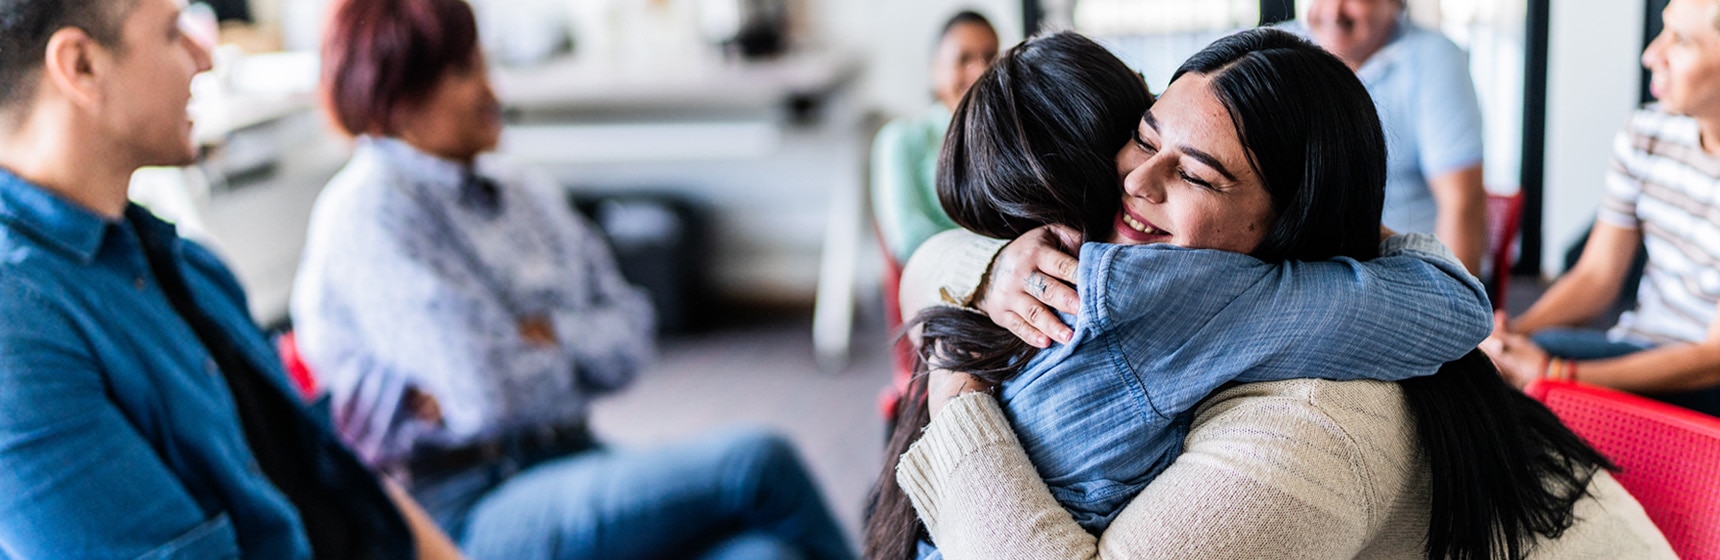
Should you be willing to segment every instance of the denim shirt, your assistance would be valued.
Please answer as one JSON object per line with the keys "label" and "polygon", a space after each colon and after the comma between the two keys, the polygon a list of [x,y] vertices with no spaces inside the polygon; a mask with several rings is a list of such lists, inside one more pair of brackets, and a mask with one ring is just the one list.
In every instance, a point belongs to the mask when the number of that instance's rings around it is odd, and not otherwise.
{"label": "denim shirt", "polygon": [[[194,299],[278,390],[293,394],[274,350],[250,319],[242,290],[234,276],[206,249],[177,237],[172,226],[149,216],[135,230],[126,220],[110,221],[0,170],[0,332],[0,558],[226,558],[308,558],[312,553],[295,509],[259,469],[246,442],[231,394],[214,361],[159,289],[142,253],[142,243],[167,243]],[[334,438],[326,420],[304,415],[324,438]],[[133,204],[127,213],[147,212]]]}
{"label": "denim shirt", "polygon": [[1127,246],[1092,243],[1082,246],[1078,276],[1080,315],[1064,319],[1075,327],[1072,342],[1040,352],[1017,376],[1004,384],[998,397],[1025,450],[1053,495],[1084,528],[1098,535],[1122,508],[1178,456],[1196,404],[1226,384],[1301,378],[1399,380],[1433,373],[1444,363],[1466,354],[1488,335],[1492,327],[1489,302],[1481,285],[1433,237],[1413,234],[1388,239],[1379,258],[1364,262],[1343,258],[1328,261],[1269,264],[1239,253],[1189,249],[1160,244]]}

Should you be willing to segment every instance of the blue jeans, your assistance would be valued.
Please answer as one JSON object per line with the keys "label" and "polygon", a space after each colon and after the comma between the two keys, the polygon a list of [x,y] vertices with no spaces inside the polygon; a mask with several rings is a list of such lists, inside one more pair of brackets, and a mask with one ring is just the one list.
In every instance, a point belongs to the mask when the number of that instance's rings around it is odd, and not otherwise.
{"label": "blue jeans", "polygon": [[[1604,331],[1566,328],[1553,328],[1540,331],[1531,336],[1532,341],[1552,356],[1576,360],[1592,360],[1619,357],[1651,348],[1651,346],[1629,342],[1609,340]],[[1715,416],[1720,416],[1720,387],[1693,391],[1649,394],[1645,396],[1671,404]]]}
{"label": "blue jeans", "polygon": [[659,558],[848,560],[855,557],[790,443],[775,435],[753,429],[712,435],[693,442],[647,450],[596,449],[535,464],[521,464],[513,459],[412,483],[411,494],[473,559],[587,559]]}

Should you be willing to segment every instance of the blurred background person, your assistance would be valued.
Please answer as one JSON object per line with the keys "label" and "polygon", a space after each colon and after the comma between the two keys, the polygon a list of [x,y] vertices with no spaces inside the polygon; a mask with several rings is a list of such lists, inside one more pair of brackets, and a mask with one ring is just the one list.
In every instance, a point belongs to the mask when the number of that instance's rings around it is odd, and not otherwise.
{"label": "blurred background person", "polygon": [[556,183],[482,156],[498,144],[502,123],[471,9],[463,0],[352,0],[338,5],[324,39],[323,102],[338,127],[356,138],[355,154],[317,200],[292,303],[302,354],[331,388],[338,430],[370,464],[397,477],[468,554],[477,558],[636,558],[681,557],[846,559],[853,556],[797,454],[786,441],[771,433],[737,430],[678,445],[642,450],[605,448],[586,427],[590,399],[626,387],[653,352],[653,312],[644,294],[624,281],[603,238],[572,211]]}
{"label": "blurred background person", "polygon": [[[893,269],[885,272],[883,301],[887,329],[895,329],[902,321],[896,301],[895,275],[918,246],[935,234],[960,227],[944,212],[937,195],[935,181],[938,156],[954,110],[972,85],[998,56],[1000,45],[998,34],[987,18],[974,11],[960,11],[945,22],[936,45],[931,66],[931,79],[935,102],[917,117],[898,119],[880,129],[873,141],[870,177],[873,214],[885,254]],[[912,362],[908,347],[898,343],[893,345],[892,380],[879,394],[879,406],[883,417],[890,420],[912,374]]]}
{"label": "blurred background person", "polygon": [[887,253],[897,263],[905,262],[918,246],[934,234],[959,227],[944,213],[936,195],[935,170],[939,151],[953,111],[971,86],[998,55],[1000,43],[996,30],[983,15],[972,11],[962,11],[951,17],[944,25],[933,56],[931,72],[935,103],[918,116],[892,121],[879,131],[873,143],[871,169],[871,192],[876,223]]}
{"label": "blurred background person", "polygon": [[[1663,12],[1664,30],[1642,52],[1642,64],[1651,71],[1650,89],[1659,102],[1639,109],[1614,141],[1612,166],[1593,230],[1576,265],[1550,287],[1542,298],[1517,318],[1502,322],[1485,348],[1517,386],[1550,375],[1646,394],[1677,405],[1720,416],[1720,329],[1716,319],[1720,303],[1720,273],[1713,264],[1720,258],[1720,224],[1710,217],[1720,174],[1720,37],[1713,0],[1672,0]],[[1646,248],[1647,259],[1634,308],[1620,316],[1615,326],[1606,332],[1582,328],[1612,307],[1641,246]]]}
{"label": "blurred background person", "polygon": [[1478,274],[1486,251],[1486,192],[1483,181],[1483,121],[1466,54],[1444,34],[1412,24],[1406,15],[1406,0],[1309,0],[1304,19],[1288,26],[1333,53],[1354,70],[1372,95],[1386,133],[1388,148],[1388,178],[1382,224],[1398,232],[1431,233],[1446,244],[1472,274]]}

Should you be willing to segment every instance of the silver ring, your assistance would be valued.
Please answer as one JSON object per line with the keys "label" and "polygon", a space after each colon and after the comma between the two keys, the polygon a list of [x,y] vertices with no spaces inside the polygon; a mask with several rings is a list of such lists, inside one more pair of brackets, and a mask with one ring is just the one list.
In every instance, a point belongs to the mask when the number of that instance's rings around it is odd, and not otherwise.
{"label": "silver ring", "polygon": [[1036,271],[1027,276],[1024,281],[1026,292],[1036,299],[1042,299],[1045,291],[1048,287],[1046,277],[1041,273]]}

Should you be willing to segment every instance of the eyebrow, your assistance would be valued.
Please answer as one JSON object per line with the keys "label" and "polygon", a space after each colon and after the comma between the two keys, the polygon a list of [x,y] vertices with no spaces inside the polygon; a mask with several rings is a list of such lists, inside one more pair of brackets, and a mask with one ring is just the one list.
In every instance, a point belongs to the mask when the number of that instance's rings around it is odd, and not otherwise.
{"label": "eyebrow", "polygon": [[[1237,181],[1237,178],[1217,158],[1206,152],[1186,145],[1179,145],[1179,149],[1193,158],[1207,166],[1212,168],[1230,181]],[[1158,121],[1149,110],[1143,113],[1142,120],[1157,133],[1159,130]]]}

